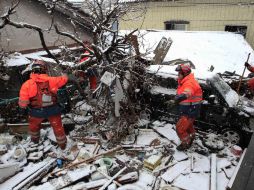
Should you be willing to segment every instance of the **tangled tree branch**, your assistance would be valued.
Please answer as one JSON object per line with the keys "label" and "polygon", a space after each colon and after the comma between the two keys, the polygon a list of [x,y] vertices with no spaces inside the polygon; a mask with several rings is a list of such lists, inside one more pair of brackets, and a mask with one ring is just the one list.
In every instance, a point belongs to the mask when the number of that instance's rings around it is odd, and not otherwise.
{"label": "tangled tree branch", "polygon": [[55,23],[54,27],[56,31],[56,33],[70,38],[75,41],[79,44],[87,51],[91,54],[93,54],[95,53],[88,48],[87,47],[83,42],[83,41],[78,38],[74,35],[66,32],[59,31],[58,27]]}

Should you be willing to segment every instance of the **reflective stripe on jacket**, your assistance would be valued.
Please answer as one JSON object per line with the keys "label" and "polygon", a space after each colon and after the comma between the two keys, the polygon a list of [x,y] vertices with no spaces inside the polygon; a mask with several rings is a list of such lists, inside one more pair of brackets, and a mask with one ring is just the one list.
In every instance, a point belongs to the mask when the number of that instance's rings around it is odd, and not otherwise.
{"label": "reflective stripe on jacket", "polygon": [[182,105],[188,105],[192,104],[192,105],[196,104],[201,103],[202,99],[202,97],[203,93],[201,88],[198,82],[195,80],[194,75],[193,73],[192,73],[188,75],[181,80],[178,80],[178,84],[177,93],[179,95],[183,93],[187,95],[187,99],[179,103]]}
{"label": "reflective stripe on jacket", "polygon": [[21,87],[19,97],[19,106],[23,108],[27,107],[30,104],[31,98],[35,97],[37,94],[37,86],[36,82],[48,82],[49,84],[50,91],[55,94],[57,94],[58,89],[65,85],[67,83],[68,79],[68,77],[67,76],[51,77],[46,74],[36,74],[32,73],[30,76],[30,79],[25,82]]}

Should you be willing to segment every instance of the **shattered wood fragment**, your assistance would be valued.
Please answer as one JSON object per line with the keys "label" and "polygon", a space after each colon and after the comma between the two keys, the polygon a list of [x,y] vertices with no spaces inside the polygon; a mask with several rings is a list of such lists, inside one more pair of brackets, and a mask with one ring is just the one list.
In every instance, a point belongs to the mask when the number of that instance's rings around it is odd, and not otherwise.
{"label": "shattered wood fragment", "polygon": [[101,180],[92,181],[85,183],[86,182],[81,182],[75,185],[66,187],[67,188],[63,188],[63,190],[69,190],[70,188],[77,189],[92,190],[97,189],[107,182],[109,180],[105,179],[99,179]]}
{"label": "shattered wood fragment", "polygon": [[126,167],[123,168],[109,180],[100,188],[99,189],[99,190],[103,190],[109,186],[112,182],[114,179],[115,179],[128,168]]}
{"label": "shattered wood fragment", "polygon": [[101,146],[97,143],[99,142],[96,142],[94,149],[92,153],[94,155],[96,155],[98,152]]}
{"label": "shattered wood fragment", "polygon": [[18,170],[19,172],[21,168],[20,168],[18,163],[15,163],[11,164],[1,164],[0,167],[0,183],[1,183],[11,176],[18,172]]}
{"label": "shattered wood fragment", "polygon": [[43,152],[41,151],[37,152],[30,153],[27,159],[31,161],[37,161],[41,159],[43,155]]}
{"label": "shattered wood fragment", "polygon": [[167,182],[172,183],[174,179],[180,175],[183,171],[189,167],[190,167],[189,161],[188,160],[186,161],[179,162],[171,168],[166,171],[161,177]]}
{"label": "shattered wood fragment", "polygon": [[172,162],[172,163],[168,165],[161,168],[157,169],[153,171],[153,174],[156,176],[160,175],[161,172],[169,168],[170,167],[171,167],[178,163],[179,162]]}
{"label": "shattered wood fragment", "polygon": [[73,136],[72,138],[76,140],[82,141],[83,143],[88,144],[94,144],[99,143],[100,145],[100,138],[96,137],[87,137]]}
{"label": "shattered wood fragment", "polygon": [[[110,179],[112,178],[103,172],[97,169],[97,173],[98,172],[108,179]],[[113,180],[113,184],[114,183],[118,186],[122,186],[121,182],[122,183],[120,180],[119,182],[115,180]]]}
{"label": "shattered wood fragment", "polygon": [[[55,162],[55,159],[47,158],[47,159],[41,162],[33,164],[31,164],[25,167],[23,171],[20,172],[11,178],[7,180],[1,184],[0,185],[0,189],[8,189],[12,188],[12,189],[17,186],[20,186],[21,182],[24,185],[29,182],[31,181],[30,179],[33,179],[35,175],[36,176],[37,176],[37,172],[40,172],[41,169],[42,171],[45,166],[47,169],[48,164],[49,164],[52,162],[50,161]],[[26,182],[26,179],[28,179],[31,175],[32,177],[28,180]]]}
{"label": "shattered wood fragment", "polygon": [[164,36],[160,41],[155,50],[154,49],[154,53],[155,55],[153,59],[154,63],[155,64],[161,64],[163,61],[170,47],[173,42],[171,38],[169,37],[167,40]]}
{"label": "shattered wood fragment", "polygon": [[176,133],[177,132],[173,129],[173,125],[169,124],[164,125],[166,126],[157,127],[153,127],[154,132],[155,131],[169,140],[174,144],[177,145],[180,143],[180,140]]}
{"label": "shattered wood fragment", "polygon": [[22,188],[22,189],[26,189],[33,185],[36,181],[38,181],[44,177],[50,170],[56,166],[56,163],[55,159],[51,159],[47,164],[38,170],[30,176],[24,180],[12,189],[14,190],[18,190]]}
{"label": "shattered wood fragment", "polygon": [[91,175],[92,173],[96,171],[96,170],[95,166],[91,165],[86,165],[79,168],[72,170],[68,170],[66,174],[54,179],[50,180],[49,181],[50,185],[51,184],[58,189],[65,187],[85,177],[87,177]]}
{"label": "shattered wood fragment", "polygon": [[122,184],[131,183],[137,181],[139,176],[137,171],[133,172],[131,172],[123,175],[117,179],[118,182]]}
{"label": "shattered wood fragment", "polygon": [[60,172],[64,170],[69,169],[73,167],[77,166],[84,163],[88,163],[92,162],[97,158],[101,156],[113,153],[123,148],[121,146],[117,146],[116,148],[111,149],[107,151],[96,155],[91,158],[89,158],[85,160],[72,164],[58,171],[54,172],[51,173],[52,176],[55,175]]}

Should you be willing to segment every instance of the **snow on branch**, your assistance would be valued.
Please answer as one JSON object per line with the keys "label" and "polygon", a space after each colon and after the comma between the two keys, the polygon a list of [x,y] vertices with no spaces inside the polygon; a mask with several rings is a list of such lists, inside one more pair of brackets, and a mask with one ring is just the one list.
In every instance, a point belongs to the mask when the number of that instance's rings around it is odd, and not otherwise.
{"label": "snow on branch", "polygon": [[82,40],[81,40],[76,36],[72,34],[65,32],[59,31],[58,27],[55,23],[54,27],[56,31],[56,33],[57,33],[61,35],[68,37],[72,39],[82,46],[83,48],[91,54],[93,54],[95,53],[88,48],[86,46],[83,42]]}

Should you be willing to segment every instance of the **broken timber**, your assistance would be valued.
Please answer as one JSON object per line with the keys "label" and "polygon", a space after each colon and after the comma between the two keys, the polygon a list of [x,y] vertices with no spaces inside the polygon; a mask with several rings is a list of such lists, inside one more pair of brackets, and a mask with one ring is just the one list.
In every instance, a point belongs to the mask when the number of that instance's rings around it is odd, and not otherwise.
{"label": "broken timber", "polygon": [[92,162],[97,158],[104,155],[108,154],[113,153],[123,148],[121,146],[117,146],[116,148],[111,149],[107,151],[96,155],[92,157],[81,161],[67,166],[67,167],[64,168],[55,172],[51,173],[51,175],[54,175],[64,170],[77,166],[83,163],[88,163]]}
{"label": "broken timber", "polygon": [[103,185],[99,190],[103,190],[109,186],[112,182],[114,179],[115,179],[128,168],[126,166],[123,168],[117,173],[109,180],[108,181],[108,182]]}

